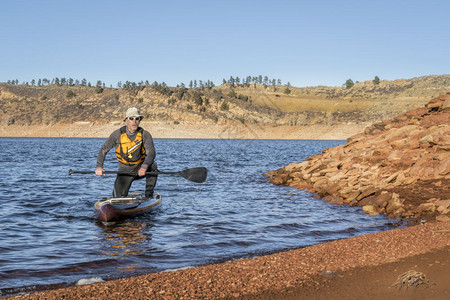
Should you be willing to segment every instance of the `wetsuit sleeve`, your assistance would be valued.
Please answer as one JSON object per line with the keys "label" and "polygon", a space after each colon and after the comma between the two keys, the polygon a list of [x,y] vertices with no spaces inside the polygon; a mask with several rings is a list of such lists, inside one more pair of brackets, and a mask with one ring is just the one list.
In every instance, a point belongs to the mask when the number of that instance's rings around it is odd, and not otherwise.
{"label": "wetsuit sleeve", "polygon": [[156,155],[155,147],[154,146],[153,139],[150,133],[149,132],[144,130],[143,135],[144,148],[146,149],[146,156],[144,161],[141,166],[143,168],[148,169],[149,166],[152,165],[155,159]]}
{"label": "wetsuit sleeve", "polygon": [[103,168],[104,161],[107,153],[114,147],[119,144],[120,134],[120,130],[116,130],[111,134],[99,150],[97,158],[97,162],[96,167],[101,167]]}

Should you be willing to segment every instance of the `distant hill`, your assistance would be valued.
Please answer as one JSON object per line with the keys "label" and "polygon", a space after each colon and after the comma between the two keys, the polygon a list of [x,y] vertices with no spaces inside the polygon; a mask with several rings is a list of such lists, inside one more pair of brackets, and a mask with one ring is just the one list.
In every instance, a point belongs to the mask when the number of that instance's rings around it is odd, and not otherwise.
{"label": "distant hill", "polygon": [[436,75],[390,81],[381,81],[378,85],[370,81],[356,83],[352,88],[319,86],[298,88],[290,86],[265,86],[256,84],[231,86],[227,84],[211,88],[198,88],[170,87],[158,85],[144,85],[129,89],[104,88],[99,90],[95,87],[58,85],[37,86],[0,83],[0,109],[1,125],[45,125],[61,123],[88,122],[104,123],[122,120],[125,109],[131,106],[140,107],[147,120],[162,121],[173,124],[229,124],[294,125],[368,124],[387,119],[415,108],[422,107],[432,98],[450,91],[450,75]]}

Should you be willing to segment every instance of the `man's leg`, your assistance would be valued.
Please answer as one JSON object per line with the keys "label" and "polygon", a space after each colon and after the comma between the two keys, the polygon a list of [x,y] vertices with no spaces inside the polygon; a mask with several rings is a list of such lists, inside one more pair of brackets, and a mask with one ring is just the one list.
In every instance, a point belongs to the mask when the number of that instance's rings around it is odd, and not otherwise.
{"label": "man's leg", "polygon": [[[145,196],[148,197],[152,197],[153,195],[154,189],[155,185],[156,187],[157,175],[146,175],[146,187]],[[158,171],[156,162],[154,162],[149,168],[147,171],[151,172]]]}
{"label": "man's leg", "polygon": [[136,176],[121,175],[117,175],[116,179],[114,184],[113,197],[126,197],[128,194],[131,184],[134,180]]}

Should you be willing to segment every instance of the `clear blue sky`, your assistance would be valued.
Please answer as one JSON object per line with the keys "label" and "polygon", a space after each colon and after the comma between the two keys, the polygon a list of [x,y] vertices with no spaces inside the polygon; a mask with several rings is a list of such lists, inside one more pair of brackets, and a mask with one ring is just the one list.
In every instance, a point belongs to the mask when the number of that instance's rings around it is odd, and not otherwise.
{"label": "clear blue sky", "polygon": [[20,82],[43,78],[62,77],[87,80],[94,84],[99,80],[116,87],[117,82],[146,80],[164,82],[172,86],[192,80],[211,80],[218,86],[224,78],[266,75],[297,87],[321,85],[340,86],[349,78],[355,81],[371,80],[376,76],[389,80],[450,73],[450,1],[382,0],[327,1],[279,0],[240,0],[216,1],[212,0],[154,1],[76,0],[16,0],[2,2],[0,9],[0,82],[18,78]]}

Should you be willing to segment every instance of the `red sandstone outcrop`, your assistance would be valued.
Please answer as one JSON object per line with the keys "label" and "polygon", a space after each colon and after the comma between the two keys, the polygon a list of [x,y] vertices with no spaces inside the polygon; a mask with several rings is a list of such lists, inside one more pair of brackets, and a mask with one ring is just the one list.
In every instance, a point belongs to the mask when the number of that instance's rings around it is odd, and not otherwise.
{"label": "red sandstone outcrop", "polygon": [[310,157],[304,162],[290,164],[281,169],[267,172],[268,180],[277,185],[286,185],[316,193],[325,200],[338,204],[358,205],[367,213],[371,215],[383,213],[391,217],[431,219],[450,221],[450,93],[447,94],[433,99],[423,108],[413,110],[389,120],[374,124],[358,134],[348,139],[347,144],[325,150],[321,153]]}

